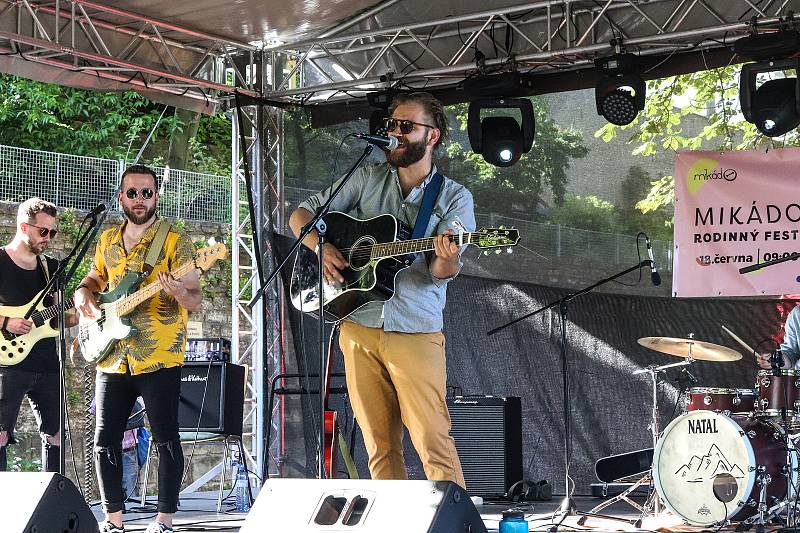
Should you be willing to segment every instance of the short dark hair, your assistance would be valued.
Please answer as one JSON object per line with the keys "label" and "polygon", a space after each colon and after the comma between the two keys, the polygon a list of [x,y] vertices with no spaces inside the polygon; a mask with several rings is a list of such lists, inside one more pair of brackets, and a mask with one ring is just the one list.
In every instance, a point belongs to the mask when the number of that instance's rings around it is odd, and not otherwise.
{"label": "short dark hair", "polygon": [[57,207],[52,203],[37,197],[33,197],[21,203],[18,208],[17,221],[18,225],[23,222],[28,223],[32,220],[34,220],[39,213],[44,213],[53,217],[57,217]]}
{"label": "short dark hair", "polygon": [[156,193],[160,187],[159,180],[155,172],[150,168],[145,165],[139,164],[135,164],[126,168],[122,175],[120,182],[120,190],[121,188],[125,177],[130,174],[147,174],[153,177]]}
{"label": "short dark hair", "polygon": [[409,93],[399,93],[393,99],[389,111],[390,116],[398,106],[404,104],[415,103],[422,106],[432,123],[440,132],[440,136],[434,147],[435,150],[444,143],[448,136],[448,120],[442,104],[438,99],[428,92],[413,92]]}

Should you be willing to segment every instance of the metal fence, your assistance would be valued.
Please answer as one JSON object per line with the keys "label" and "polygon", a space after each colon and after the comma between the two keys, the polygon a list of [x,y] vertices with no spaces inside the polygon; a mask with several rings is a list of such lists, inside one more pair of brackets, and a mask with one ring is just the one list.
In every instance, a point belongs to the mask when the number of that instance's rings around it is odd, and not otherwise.
{"label": "metal fence", "polygon": [[[585,230],[509,217],[494,213],[488,214],[479,214],[475,215],[478,227],[513,227],[519,229],[521,240],[514,253],[553,260],[585,261],[589,263],[631,266],[639,261],[635,236]],[[673,248],[671,241],[652,240],[654,258],[660,269],[667,271],[672,271]],[[286,187],[284,196],[287,212],[291,212],[298,204],[317,191],[306,189]],[[647,254],[642,243],[640,250],[642,254]]]}
{"label": "metal fence", "polygon": [[[0,201],[19,202],[32,196],[39,196],[53,202],[60,207],[88,210],[103,202],[119,209],[114,197],[120,176],[126,165],[125,161],[55,153],[0,145]],[[611,265],[630,265],[637,261],[636,244],[633,236],[584,230],[508,217],[497,214],[477,214],[478,227],[515,227],[520,230],[521,240],[518,253],[554,259],[583,260]],[[184,219],[230,223],[231,195],[230,177],[157,167],[151,167],[162,180],[162,194],[158,210],[162,215]],[[652,241],[656,261],[666,271],[672,270],[672,243],[668,241]],[[284,201],[288,212],[316,191],[285,186]]]}
{"label": "metal fence", "polygon": [[[88,210],[103,202],[119,210],[115,195],[120,177],[126,165],[124,161],[48,152],[0,145],[0,201],[19,202],[33,196],[39,196],[61,207]],[[231,190],[230,177],[171,169],[164,167],[151,167],[162,181],[159,209],[161,215],[189,220],[200,220],[230,223]]]}

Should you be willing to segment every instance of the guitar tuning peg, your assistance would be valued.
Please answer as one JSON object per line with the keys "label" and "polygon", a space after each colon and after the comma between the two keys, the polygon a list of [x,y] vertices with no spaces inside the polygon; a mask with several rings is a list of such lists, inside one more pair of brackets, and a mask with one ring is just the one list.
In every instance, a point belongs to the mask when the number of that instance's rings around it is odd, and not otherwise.
{"label": "guitar tuning peg", "polygon": [[488,250],[484,250],[483,253],[483,255],[488,256],[490,253],[490,251]]}
{"label": "guitar tuning peg", "polygon": [[513,253],[513,249],[510,247],[506,249],[506,251],[508,254],[512,254]]}
{"label": "guitar tuning peg", "polygon": [[503,251],[499,248],[495,249],[495,254],[499,254]]}

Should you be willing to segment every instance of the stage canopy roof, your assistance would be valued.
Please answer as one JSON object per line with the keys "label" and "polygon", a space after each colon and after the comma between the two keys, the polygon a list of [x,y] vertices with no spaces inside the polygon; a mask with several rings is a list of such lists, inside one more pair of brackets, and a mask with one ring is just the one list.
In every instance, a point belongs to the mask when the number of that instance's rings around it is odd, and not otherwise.
{"label": "stage canopy roof", "polygon": [[[600,76],[593,60],[608,57],[621,49],[638,56],[646,79],[706,69],[742,60],[731,51],[731,44],[757,27],[759,32],[775,32],[784,18],[800,7],[800,0],[546,0],[538,2],[462,0],[305,0],[235,0],[224,2],[205,0],[0,0],[0,71],[52,83],[104,90],[136,90],[157,101],[210,113],[238,90],[242,95],[263,98],[273,105],[311,105],[316,125],[369,114],[365,96],[390,87],[430,89],[449,104],[474,98],[469,85],[480,76],[517,72],[513,90],[505,86],[503,96],[544,93],[592,87]],[[252,83],[251,58],[264,66],[266,84]]]}

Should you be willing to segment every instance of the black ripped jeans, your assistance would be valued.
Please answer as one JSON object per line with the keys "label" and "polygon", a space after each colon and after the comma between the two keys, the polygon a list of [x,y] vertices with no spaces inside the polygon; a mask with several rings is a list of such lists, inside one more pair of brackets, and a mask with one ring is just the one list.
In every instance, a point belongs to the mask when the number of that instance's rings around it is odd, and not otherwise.
{"label": "black ripped jeans", "polygon": [[95,461],[98,474],[98,482],[104,511],[110,513],[124,510],[125,495],[122,488],[122,439],[130,413],[138,396],[143,398],[147,415],[151,428],[153,441],[159,455],[158,480],[158,512],[174,514],[177,510],[179,492],[184,463],[178,428],[178,412],[181,372],[180,366],[132,376],[128,374],[97,373],[96,388],[96,404]]}

